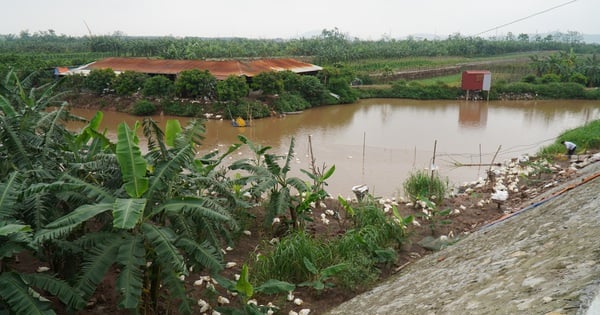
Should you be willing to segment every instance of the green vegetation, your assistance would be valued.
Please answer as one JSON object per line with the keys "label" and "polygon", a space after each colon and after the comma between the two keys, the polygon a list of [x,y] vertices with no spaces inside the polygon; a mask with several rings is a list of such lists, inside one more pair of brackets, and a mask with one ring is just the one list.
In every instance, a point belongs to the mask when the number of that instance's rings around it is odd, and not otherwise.
{"label": "green vegetation", "polygon": [[149,116],[153,115],[156,111],[156,106],[151,102],[147,100],[138,100],[134,105],[131,113],[134,115],[141,116]]}
{"label": "green vegetation", "polygon": [[319,292],[329,286],[338,285],[351,290],[370,284],[378,278],[380,271],[377,266],[395,261],[396,251],[406,239],[406,227],[412,221],[412,217],[405,218],[387,215],[375,200],[370,197],[365,202],[355,209],[346,204],[348,208],[347,218],[352,226],[343,235],[325,238],[314,237],[302,231],[285,236],[274,245],[264,244],[266,251],[262,253],[251,267],[253,271],[253,275],[257,282],[263,281],[273,276],[279,279],[312,287]]}
{"label": "green vegetation", "polygon": [[428,79],[415,80],[413,81],[417,82],[422,85],[446,85],[450,87],[460,87],[462,76],[461,74],[453,74],[455,75],[450,75],[432,78]]}
{"label": "green vegetation", "polygon": [[428,223],[430,229],[431,235],[435,235],[437,228],[441,225],[451,224],[451,220],[447,219],[450,214],[452,210],[448,208],[442,210],[438,209],[435,203],[425,197],[415,201],[421,205],[421,212],[419,212],[415,215],[418,217],[424,218]]}
{"label": "green vegetation", "polygon": [[[378,41],[364,41],[348,37],[337,29],[323,30],[319,36],[285,41],[242,39],[171,38],[144,38],[128,37],[118,33],[111,36],[77,37],[59,36],[52,31],[32,33],[24,31],[17,35],[0,35],[0,76],[12,71],[22,80],[26,75],[34,87],[54,81],[51,69],[61,66],[80,66],[104,57],[120,56],[186,59],[222,58],[293,57],[321,65],[324,69],[316,76],[299,76],[289,71],[264,73],[246,81],[242,78],[230,78],[219,82],[209,73],[200,71],[183,73],[173,80],[161,76],[147,77],[142,74],[126,72],[116,76],[108,71],[92,71],[89,77],[73,76],[62,79],[58,89],[70,93],[91,93],[110,99],[114,95],[125,97],[125,104],[133,104],[141,97],[152,98],[163,112],[179,115],[196,116],[209,112],[233,117],[260,118],[278,111],[293,111],[319,105],[353,103],[359,98],[461,99],[465,94],[459,87],[461,70],[485,68],[494,74],[489,99],[545,99],[570,98],[599,99],[600,91],[581,87],[598,87],[600,80],[599,45],[581,43],[581,34],[573,32],[531,38],[526,34],[489,39],[466,37],[456,34],[444,39],[430,41],[411,38],[405,40],[385,39]],[[406,76],[402,72],[412,72],[432,69],[428,79]],[[118,104],[119,110],[130,109]]]}
{"label": "green vegetation", "polygon": [[541,148],[538,155],[551,160],[560,154],[563,155],[567,152],[563,144],[560,143],[563,141],[570,141],[576,143],[577,147],[577,153],[589,151],[600,151],[600,120],[595,120],[588,123],[583,126],[568,130],[565,131],[559,135],[554,143],[548,146]]}
{"label": "green vegetation", "polygon": [[[331,285],[355,290],[376,281],[383,267],[396,261],[396,253],[405,240],[412,216],[402,218],[393,206],[391,213],[370,195],[354,206],[340,199],[340,212],[329,209],[320,217],[324,226],[334,222],[345,229],[340,233],[311,234],[307,227],[326,196],[325,186],[336,167],[302,170],[309,180],[290,176],[290,163],[294,155],[294,139],[284,156],[272,154],[269,150],[242,137],[227,150],[196,157],[204,132],[203,122],[197,119],[182,127],[177,120],[168,120],[164,132],[149,118],[131,125],[120,124],[115,142],[100,132],[101,111],[75,134],[65,129],[64,122],[79,118],[71,116],[57,91],[92,92],[100,97],[117,94],[135,100],[134,112],[144,116],[160,108],[164,113],[199,117],[210,109],[245,118],[269,116],[272,106],[282,111],[321,105],[353,102],[359,97],[457,98],[462,94],[451,79],[415,82],[393,79],[394,73],[405,67],[424,67],[448,65],[481,56],[495,56],[517,51],[545,50],[572,51],[537,60],[540,66],[528,74],[522,65],[497,65],[508,74],[493,87],[494,93],[534,93],[541,97],[598,98],[600,94],[581,85],[596,86],[596,47],[573,41],[566,42],[549,39],[488,41],[456,35],[442,41],[388,40],[377,42],[350,40],[336,30],[325,30],[317,38],[286,41],[186,39],[134,39],[121,36],[103,36],[79,39],[61,37],[51,33],[2,37],[0,44],[0,73],[6,75],[0,83],[0,291],[0,313],[54,314],[55,302],[74,312],[81,311],[109,272],[116,272],[118,308],[135,313],[195,313],[196,308],[182,279],[191,269],[213,275],[224,287],[239,293],[243,303],[256,294],[279,294],[304,285],[320,293]],[[75,76],[56,82],[44,69],[67,64],[83,64],[93,58],[116,55],[182,58],[281,56],[306,56],[325,66],[318,76],[298,76],[289,72],[265,73],[249,87],[265,92],[256,99],[248,98],[249,86],[237,77],[218,82],[209,72],[195,71],[184,73],[174,82],[163,76],[147,77],[132,72],[116,76],[112,70],[93,70],[87,78]],[[265,219],[264,233],[279,237],[279,242],[260,244],[261,255],[244,267],[239,280],[234,282],[219,276],[224,267],[222,245],[232,245],[241,233],[240,222],[254,215],[249,209],[256,208]],[[447,182],[424,171],[412,174],[403,187],[413,202],[420,202],[433,234],[449,212],[435,207],[446,194]],[[582,150],[598,150],[599,128],[597,120],[579,129],[567,131],[557,139],[575,141]],[[33,274],[17,270],[14,263],[18,256],[28,252],[51,272]],[[383,74],[390,86],[359,90],[351,87],[350,82],[374,80],[368,73]],[[245,145],[255,156],[225,165],[223,160]],[[241,304],[243,312],[267,311],[247,304]],[[137,130],[148,140],[146,148],[141,148]],[[562,67],[543,66],[557,59]],[[556,143],[549,150],[565,150]],[[580,60],[591,69],[579,68]]]}
{"label": "green vegetation", "polygon": [[300,96],[296,94],[287,93],[283,93],[274,101],[273,106],[274,110],[281,113],[288,112],[300,111],[310,107],[310,105],[305,99]]}
{"label": "green vegetation", "polygon": [[[267,192],[270,197],[268,202],[265,206],[265,227],[271,226],[275,221],[289,213],[286,224],[298,230],[303,230],[305,221],[309,219],[310,203],[324,199],[327,194],[322,186],[335,170],[335,166],[331,167],[320,176],[306,172],[315,182],[312,186],[297,177],[288,177],[291,168],[290,164],[294,156],[294,139],[292,137],[287,155],[283,156],[268,153],[269,147],[258,146],[241,135],[237,137],[252,150],[256,157],[255,159],[245,159],[237,161],[229,168],[233,170],[243,170],[252,174],[246,179],[259,183],[255,186],[251,187],[248,193],[253,196],[260,196]],[[278,164],[281,159],[284,165]]]}
{"label": "green vegetation", "polygon": [[166,77],[161,75],[157,75],[149,78],[144,81],[143,85],[142,94],[145,96],[156,96],[169,97],[173,95],[174,91],[174,84],[171,80]]}
{"label": "green vegetation", "polygon": [[92,70],[86,78],[85,81],[85,87],[94,93],[98,95],[110,93],[113,87],[113,81],[115,80],[116,76],[112,69],[108,68],[109,69]]}
{"label": "green vegetation", "polygon": [[409,175],[403,184],[405,194],[413,202],[420,200],[432,200],[439,203],[445,196],[447,191],[448,183],[439,177],[439,173],[435,172],[431,173],[425,170],[417,170]]}
{"label": "green vegetation", "polygon": [[[70,309],[81,310],[112,266],[118,268],[117,282],[120,308],[135,310],[156,310],[160,307],[169,309],[176,307],[183,313],[192,313],[191,304],[179,276],[188,274],[190,267],[215,271],[222,269],[222,257],[218,250],[220,242],[231,238],[231,232],[236,229],[236,221],[230,212],[243,204],[214,177],[216,163],[236,148],[220,156],[202,157],[196,161],[194,147],[199,144],[203,130],[202,122],[194,122],[185,128],[179,127],[177,121],[168,122],[165,134],[149,119],[131,128],[124,123],[119,126],[117,143],[113,143],[97,130],[103,116],[99,112],[79,134],[73,134],[65,129],[62,123],[71,117],[66,110],[66,105],[51,109],[57,103],[50,87],[29,90],[12,74],[4,82],[2,91],[12,91],[0,97],[1,123],[0,170],[1,220],[0,235],[2,239],[0,309],[17,313],[52,313],[50,301],[37,299],[37,294],[54,295]],[[56,276],[20,273],[11,267],[16,255],[26,250],[30,250],[40,262],[45,262]],[[141,126],[148,141],[148,153],[142,156],[135,130]],[[161,290],[168,290],[173,304],[164,306]],[[200,189],[215,192],[207,195],[199,194]]]}
{"label": "green vegetation", "polygon": [[[81,311],[107,276],[115,277],[119,308],[133,312],[195,313],[196,304],[190,297],[184,279],[192,270],[214,275],[224,287],[243,293],[242,300],[247,300],[253,293],[270,294],[288,291],[295,286],[308,286],[319,292],[331,286],[341,286],[353,289],[374,281],[379,273],[377,266],[394,262],[396,251],[405,239],[409,219],[387,214],[372,200],[354,209],[346,205],[347,216],[343,218],[330,213],[330,220],[344,220],[353,227],[333,242],[309,235],[305,223],[312,221],[311,212],[327,195],[324,188],[335,167],[303,171],[310,180],[288,176],[294,145],[292,140],[287,156],[278,156],[268,153],[269,148],[254,144],[242,137],[225,152],[213,152],[197,158],[195,149],[201,144],[204,132],[203,121],[195,120],[182,127],[177,120],[167,120],[164,132],[149,118],[130,126],[122,122],[118,127],[116,143],[98,131],[103,116],[100,111],[76,134],[65,129],[64,122],[73,118],[53,92],[57,84],[30,89],[12,73],[3,81],[0,98],[0,242],[0,312],[53,314],[57,302],[69,310]],[[239,222],[251,216],[248,209],[257,205],[251,201],[263,203],[262,214],[270,223],[279,218],[282,228],[272,232],[286,235],[274,248],[265,248],[266,254],[249,268],[232,289],[231,282],[219,276],[224,267],[221,245],[234,243],[236,236],[241,234]],[[30,274],[14,268],[17,256],[28,252],[51,273]],[[221,162],[245,144],[254,152],[255,158],[236,161],[226,168]],[[140,147],[138,129],[148,142],[145,150]],[[245,311],[256,311],[256,307],[243,305]],[[269,262],[285,260],[283,265]],[[251,280],[249,270],[255,275]]]}
{"label": "green vegetation", "polygon": [[239,102],[242,98],[247,96],[249,92],[249,88],[244,78],[231,75],[224,80],[217,82],[217,94],[220,101],[228,102],[229,101],[235,102]]}
{"label": "green vegetation", "polygon": [[216,91],[217,81],[215,77],[207,70],[202,71],[196,69],[190,70],[182,71],[178,76],[175,82],[175,91],[176,95],[186,98],[201,98],[207,101],[210,101],[216,99]]}
{"label": "green vegetation", "polygon": [[138,72],[130,71],[125,71],[114,78],[112,84],[114,86],[115,92],[119,95],[130,95],[139,91],[144,87],[144,84],[148,76],[144,74]]}

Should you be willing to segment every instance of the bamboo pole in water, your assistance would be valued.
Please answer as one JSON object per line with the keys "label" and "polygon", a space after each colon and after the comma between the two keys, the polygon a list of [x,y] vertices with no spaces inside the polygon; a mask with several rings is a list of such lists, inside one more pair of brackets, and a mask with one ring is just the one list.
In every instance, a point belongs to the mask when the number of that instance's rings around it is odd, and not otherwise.
{"label": "bamboo pole in water", "polygon": [[363,134],[363,140],[362,157],[362,178],[364,183],[364,179],[365,163],[365,155],[366,137],[366,130]]}
{"label": "bamboo pole in water", "polygon": [[496,152],[491,161],[489,170],[487,171],[490,172],[491,170],[491,166],[495,165],[494,164],[494,161],[497,155],[501,149],[502,145],[499,145],[499,146]]}
{"label": "bamboo pole in water", "polygon": [[435,167],[436,150],[437,146],[437,140],[435,140],[434,145],[433,155],[432,159],[431,170],[431,179],[433,180],[434,177]]}
{"label": "bamboo pole in water", "polygon": [[[481,167],[482,161],[482,148],[480,143],[479,145],[479,164]],[[480,166],[478,169],[478,177],[480,174],[481,168]]]}

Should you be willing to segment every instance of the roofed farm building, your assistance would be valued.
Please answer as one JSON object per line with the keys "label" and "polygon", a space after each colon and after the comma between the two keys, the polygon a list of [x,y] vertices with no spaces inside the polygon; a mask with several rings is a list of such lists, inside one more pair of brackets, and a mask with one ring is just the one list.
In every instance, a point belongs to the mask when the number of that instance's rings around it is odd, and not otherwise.
{"label": "roofed farm building", "polygon": [[127,71],[133,71],[143,73],[150,75],[164,75],[173,79],[182,71],[198,69],[202,71],[207,70],[218,80],[224,80],[229,76],[245,76],[249,81],[253,77],[263,72],[278,71],[290,71],[299,74],[314,75],[323,68],[319,66],[289,58],[256,59],[242,60],[185,60],[163,59],[135,58],[126,58],[112,57],[99,60],[77,68],[57,68],[57,75],[72,75],[74,74],[87,75],[90,71],[98,69],[112,69],[118,74]]}

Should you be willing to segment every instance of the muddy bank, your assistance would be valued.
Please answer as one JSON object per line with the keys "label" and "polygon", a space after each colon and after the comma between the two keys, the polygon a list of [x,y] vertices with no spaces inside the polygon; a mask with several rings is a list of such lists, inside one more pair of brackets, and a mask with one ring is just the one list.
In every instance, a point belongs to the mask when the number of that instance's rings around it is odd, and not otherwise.
{"label": "muddy bank", "polygon": [[578,177],[522,206],[525,210],[501,222],[483,228],[444,250],[428,256],[407,267],[384,283],[370,291],[354,298],[331,310],[328,314],[585,314],[600,290],[600,242],[598,242],[600,221],[600,176],[557,195],[552,196],[569,185],[581,184],[583,178],[600,172],[600,163],[597,162],[578,171]]}

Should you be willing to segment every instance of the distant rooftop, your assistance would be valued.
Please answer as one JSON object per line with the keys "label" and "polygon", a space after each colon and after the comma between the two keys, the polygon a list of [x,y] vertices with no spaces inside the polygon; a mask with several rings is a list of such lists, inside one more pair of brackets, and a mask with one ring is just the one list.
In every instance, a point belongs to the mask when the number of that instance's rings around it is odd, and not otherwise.
{"label": "distant rooftop", "polygon": [[323,69],[322,67],[289,58],[278,58],[247,60],[179,60],[139,58],[115,58],[105,58],[78,68],[61,71],[59,75],[80,74],[87,75],[91,70],[98,69],[105,69],[109,68],[118,73],[126,71],[132,71],[150,74],[175,75],[183,71],[195,69],[202,70],[207,70],[219,80],[225,80],[229,75],[253,77],[263,72],[288,70],[300,74],[308,74],[315,73]]}

